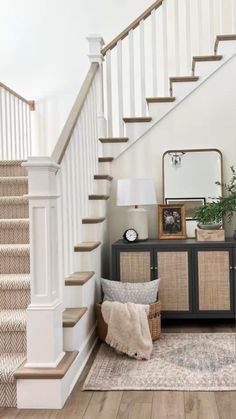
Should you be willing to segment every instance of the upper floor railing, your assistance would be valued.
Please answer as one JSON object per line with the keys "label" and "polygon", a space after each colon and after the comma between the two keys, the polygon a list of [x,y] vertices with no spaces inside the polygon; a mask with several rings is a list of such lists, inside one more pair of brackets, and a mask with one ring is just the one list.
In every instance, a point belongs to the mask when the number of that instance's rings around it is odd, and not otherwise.
{"label": "upper floor railing", "polygon": [[26,159],[31,153],[31,119],[30,112],[35,109],[34,101],[29,101],[2,83],[0,83],[0,160],[19,160]]}
{"label": "upper floor railing", "polygon": [[213,55],[216,35],[236,33],[236,0],[158,0],[139,17],[102,49],[102,53],[105,57],[104,74],[105,113],[107,121],[107,136],[124,136],[124,126],[122,118],[128,116],[145,116],[147,111],[146,97],[169,96],[169,76],[191,75],[192,55]]}

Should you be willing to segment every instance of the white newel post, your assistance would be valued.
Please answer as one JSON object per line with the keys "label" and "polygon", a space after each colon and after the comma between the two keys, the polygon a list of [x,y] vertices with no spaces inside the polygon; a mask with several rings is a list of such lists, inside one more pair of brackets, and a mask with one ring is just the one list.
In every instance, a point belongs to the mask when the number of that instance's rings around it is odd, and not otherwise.
{"label": "white newel post", "polygon": [[98,113],[97,117],[98,125],[98,133],[99,137],[106,137],[107,133],[107,125],[106,120],[104,114],[104,101],[103,78],[103,64],[104,58],[102,54],[101,55],[101,50],[104,44],[103,38],[99,35],[88,35],[87,39],[89,43],[89,52],[88,56],[91,63],[99,63],[98,92]]}
{"label": "white newel post", "polygon": [[31,157],[23,166],[27,168],[29,187],[28,195],[29,201],[30,235],[31,291],[31,303],[27,309],[27,362],[26,367],[56,367],[64,355],[63,348],[62,323],[62,303],[60,281],[58,269],[57,206],[57,200],[56,173],[60,166],[51,161],[49,157]]}

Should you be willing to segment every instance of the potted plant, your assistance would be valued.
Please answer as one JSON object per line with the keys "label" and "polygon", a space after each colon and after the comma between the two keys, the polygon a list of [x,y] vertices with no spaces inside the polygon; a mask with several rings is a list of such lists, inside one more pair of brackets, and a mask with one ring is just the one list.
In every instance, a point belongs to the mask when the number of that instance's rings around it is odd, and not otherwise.
{"label": "potted plant", "polygon": [[195,211],[194,218],[199,221],[198,226],[199,228],[212,229],[219,229],[222,225],[222,220],[226,215],[228,222],[231,222],[233,215],[236,210],[236,172],[233,165],[230,167],[232,174],[231,178],[228,184],[227,183],[215,182],[218,185],[222,186],[223,191],[225,191],[226,195],[218,198],[211,202],[206,203],[204,206],[200,207]]}

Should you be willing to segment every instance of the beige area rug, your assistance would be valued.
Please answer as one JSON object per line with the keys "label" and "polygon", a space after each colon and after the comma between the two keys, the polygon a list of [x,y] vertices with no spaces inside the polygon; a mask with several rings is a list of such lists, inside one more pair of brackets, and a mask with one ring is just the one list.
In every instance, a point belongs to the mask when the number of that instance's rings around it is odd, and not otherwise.
{"label": "beige area rug", "polygon": [[152,357],[149,361],[138,361],[127,356],[117,354],[114,349],[103,343],[100,348],[84,384],[83,390],[169,390],[192,391],[228,391],[236,390],[236,334],[232,333],[163,333],[158,341],[154,342]]}

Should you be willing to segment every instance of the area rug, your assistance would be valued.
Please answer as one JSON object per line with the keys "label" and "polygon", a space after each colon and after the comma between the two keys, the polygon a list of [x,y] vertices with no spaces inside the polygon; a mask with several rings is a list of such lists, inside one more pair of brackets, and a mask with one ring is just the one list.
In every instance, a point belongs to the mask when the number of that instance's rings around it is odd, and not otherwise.
{"label": "area rug", "polygon": [[146,361],[139,361],[128,357],[128,356],[116,353],[114,349],[103,343],[100,348],[84,384],[83,390],[170,390],[193,391],[229,391],[236,390],[236,333],[163,333],[158,341],[154,342],[153,352],[150,360]]}

